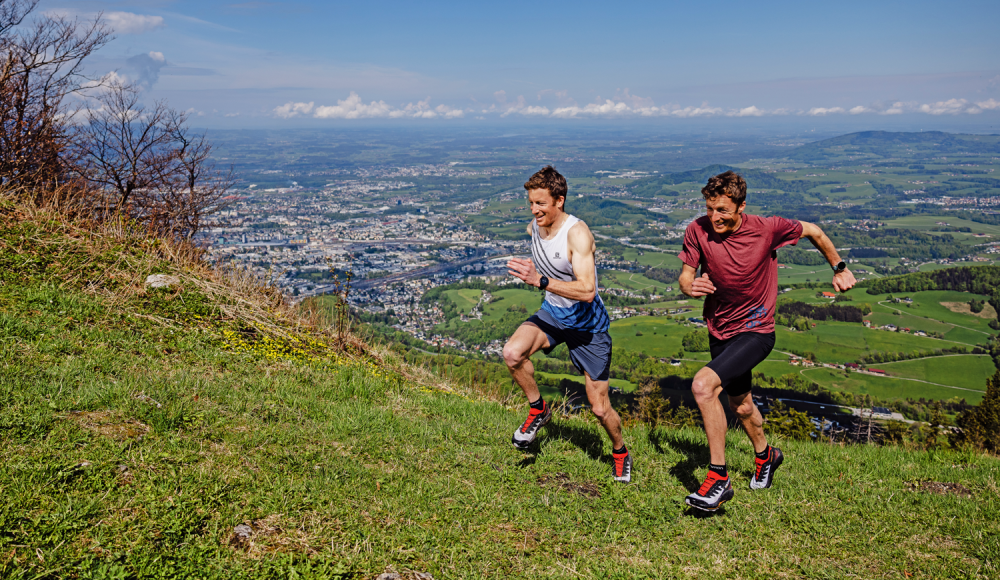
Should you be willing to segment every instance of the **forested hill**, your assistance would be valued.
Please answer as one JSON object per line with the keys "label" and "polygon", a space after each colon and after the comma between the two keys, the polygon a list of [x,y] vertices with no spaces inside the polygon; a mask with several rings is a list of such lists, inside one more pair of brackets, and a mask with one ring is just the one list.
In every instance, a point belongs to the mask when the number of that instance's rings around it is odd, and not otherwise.
{"label": "forested hill", "polygon": [[943,269],[930,272],[919,272],[863,282],[869,294],[912,292],[935,290],[952,290],[992,296],[1000,286],[1000,266],[968,266]]}
{"label": "forested hill", "polygon": [[907,157],[920,157],[923,152],[929,158],[940,155],[944,151],[954,155],[968,153],[982,155],[991,152],[1000,154],[1000,135],[975,135],[946,133],[937,131],[919,132],[864,131],[840,136],[803,145],[793,150],[787,157],[793,160],[812,163],[825,161],[846,155],[880,158],[896,157],[897,148],[907,148]]}

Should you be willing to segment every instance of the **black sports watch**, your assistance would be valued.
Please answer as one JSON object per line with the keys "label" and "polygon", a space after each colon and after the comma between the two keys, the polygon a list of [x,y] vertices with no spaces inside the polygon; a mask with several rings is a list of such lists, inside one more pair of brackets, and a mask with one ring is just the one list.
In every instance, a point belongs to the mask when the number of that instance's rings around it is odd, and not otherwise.
{"label": "black sports watch", "polygon": [[539,288],[544,291],[549,283],[549,279],[545,276],[544,275],[540,277]]}
{"label": "black sports watch", "polygon": [[841,261],[835,266],[831,266],[835,274],[843,271],[847,269],[847,265],[845,261]]}

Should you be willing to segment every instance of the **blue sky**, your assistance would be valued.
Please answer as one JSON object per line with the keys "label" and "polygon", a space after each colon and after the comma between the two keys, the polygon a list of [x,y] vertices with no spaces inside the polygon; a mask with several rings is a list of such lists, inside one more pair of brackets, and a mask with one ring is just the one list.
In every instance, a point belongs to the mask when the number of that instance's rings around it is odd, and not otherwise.
{"label": "blue sky", "polygon": [[891,117],[996,124],[1000,114],[1000,2],[993,1],[741,2],[359,2],[69,1],[43,0],[39,11],[87,17],[101,11],[118,36],[90,62],[93,75],[117,74],[144,83],[150,98],[165,98],[176,108],[189,109],[208,126],[330,126],[372,119],[405,123],[549,121],[608,119],[678,122],[682,119],[844,118],[854,123]]}

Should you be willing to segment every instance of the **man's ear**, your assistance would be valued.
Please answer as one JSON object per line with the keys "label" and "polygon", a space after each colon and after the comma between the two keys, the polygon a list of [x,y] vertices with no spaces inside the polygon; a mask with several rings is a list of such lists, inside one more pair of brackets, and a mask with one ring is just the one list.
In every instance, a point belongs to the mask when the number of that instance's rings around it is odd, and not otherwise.
{"label": "man's ear", "polygon": [[566,196],[559,196],[556,200],[556,206],[559,210],[563,210],[565,204],[566,198]]}

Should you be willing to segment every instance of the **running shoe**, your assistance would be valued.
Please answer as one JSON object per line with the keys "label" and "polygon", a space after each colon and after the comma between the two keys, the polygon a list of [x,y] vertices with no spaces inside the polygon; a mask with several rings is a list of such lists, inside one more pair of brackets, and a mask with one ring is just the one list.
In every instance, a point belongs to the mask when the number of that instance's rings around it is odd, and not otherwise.
{"label": "running shoe", "polygon": [[698,491],[689,495],[685,499],[685,503],[694,508],[704,511],[716,511],[727,501],[731,500],[735,494],[729,477],[723,478],[714,472],[709,471],[706,479]]}
{"label": "running shoe", "polygon": [[774,473],[783,461],[783,454],[780,449],[773,447],[769,447],[767,459],[762,459],[756,458],[756,468],[755,473],[750,482],[750,489],[761,489],[770,488],[773,482]]}
{"label": "running shoe", "polygon": [[547,402],[544,402],[542,410],[529,409],[529,414],[523,425],[516,430],[512,437],[512,444],[517,448],[523,450],[527,448],[534,441],[539,430],[551,420],[551,410]]}
{"label": "running shoe", "polygon": [[632,463],[632,459],[627,449],[624,454],[617,454],[613,453],[614,464],[612,472],[613,478],[616,481],[625,483],[629,483],[631,479]]}

